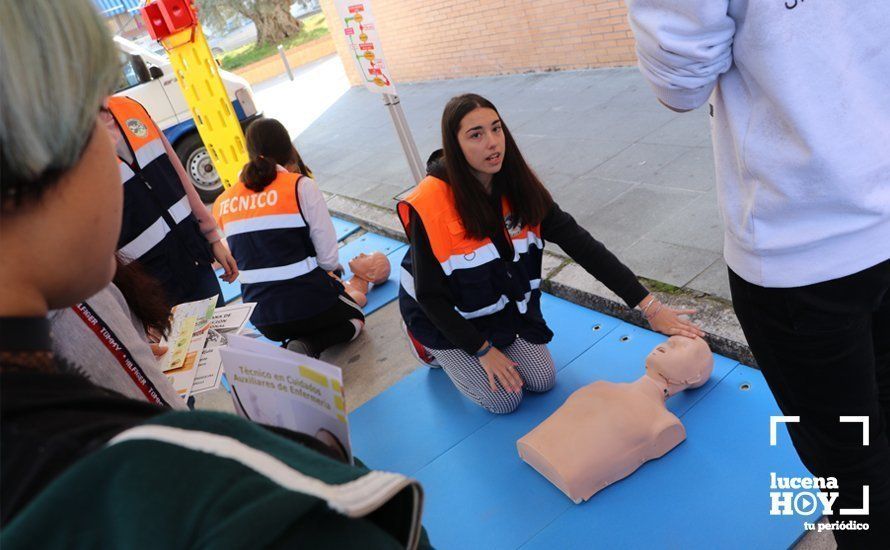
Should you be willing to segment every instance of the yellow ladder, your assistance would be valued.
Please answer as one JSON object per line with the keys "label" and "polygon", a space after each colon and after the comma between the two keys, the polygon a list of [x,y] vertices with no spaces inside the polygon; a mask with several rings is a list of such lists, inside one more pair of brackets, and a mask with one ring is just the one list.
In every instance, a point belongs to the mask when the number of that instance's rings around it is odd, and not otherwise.
{"label": "yellow ladder", "polygon": [[243,132],[224,85],[200,24],[160,40],[168,55],[200,136],[208,151],[224,186],[228,188],[237,182],[241,169],[248,160]]}

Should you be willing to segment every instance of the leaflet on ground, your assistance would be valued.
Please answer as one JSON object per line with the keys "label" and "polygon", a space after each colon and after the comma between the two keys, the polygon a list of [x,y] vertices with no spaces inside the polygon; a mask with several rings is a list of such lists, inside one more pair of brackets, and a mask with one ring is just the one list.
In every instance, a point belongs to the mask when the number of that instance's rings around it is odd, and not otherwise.
{"label": "leaflet on ground", "polygon": [[330,445],[339,445],[351,461],[352,457],[341,370],[335,366],[246,336],[226,335],[227,345],[218,348],[227,377],[232,387],[232,397],[239,414],[258,423],[279,427],[313,436]]}

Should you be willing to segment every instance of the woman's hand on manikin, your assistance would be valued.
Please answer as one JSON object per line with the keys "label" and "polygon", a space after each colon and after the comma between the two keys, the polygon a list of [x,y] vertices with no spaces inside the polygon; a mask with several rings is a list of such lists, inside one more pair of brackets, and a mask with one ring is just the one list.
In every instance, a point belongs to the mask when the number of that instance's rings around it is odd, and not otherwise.
{"label": "woman's hand on manikin", "polygon": [[523,380],[515,368],[516,364],[499,350],[492,346],[487,353],[479,359],[482,366],[485,371],[489,381],[490,389],[494,392],[498,391],[495,381],[496,379],[506,391],[512,393],[519,393],[523,385]]}
{"label": "woman's hand on manikin", "polygon": [[662,303],[650,294],[641,303],[644,316],[654,330],[669,336],[677,335],[691,338],[704,337],[705,333],[694,323],[684,316],[695,314],[698,310],[690,309],[675,309]]}

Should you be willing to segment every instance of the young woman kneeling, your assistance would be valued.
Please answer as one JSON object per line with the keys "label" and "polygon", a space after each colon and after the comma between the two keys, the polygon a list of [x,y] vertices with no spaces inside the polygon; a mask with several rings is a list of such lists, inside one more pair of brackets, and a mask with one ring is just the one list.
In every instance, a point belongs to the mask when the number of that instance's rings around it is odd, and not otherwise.
{"label": "young woman kneeling", "polygon": [[269,339],[288,343],[287,348],[316,357],[329,346],[353,340],[364,327],[364,316],[361,309],[345,291],[343,285],[327,273],[340,270],[336,235],[323,197],[293,145],[286,129],[275,119],[262,119],[250,124],[246,137],[249,160],[241,174],[241,181],[223,193],[215,202],[213,212],[218,224],[224,231],[231,251],[239,265],[243,299],[257,304],[251,319],[258,330]]}
{"label": "young woman kneeling", "polygon": [[522,400],[524,390],[542,392],[554,387],[556,371],[547,346],[553,335],[541,314],[540,303],[542,252],[546,240],[559,245],[568,255],[632,307],[640,306],[652,327],[663,334],[693,336],[704,335],[694,324],[677,316],[694,311],[678,311],[662,305],[638,281],[635,275],[567,213],[563,212],[527,164],[494,105],[480,95],[468,94],[453,98],[446,106],[441,123],[444,155],[434,156],[428,166],[429,175],[397,207],[410,242],[410,250],[401,267],[400,309],[415,351],[431,355],[465,396],[493,413],[512,413]]}

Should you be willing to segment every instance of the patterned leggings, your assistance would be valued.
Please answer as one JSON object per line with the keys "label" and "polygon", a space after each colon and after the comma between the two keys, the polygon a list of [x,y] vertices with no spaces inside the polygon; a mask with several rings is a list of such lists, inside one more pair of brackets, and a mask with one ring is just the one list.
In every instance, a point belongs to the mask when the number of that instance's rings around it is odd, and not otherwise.
{"label": "patterned leggings", "polygon": [[426,348],[438,361],[456,387],[467,397],[490,412],[497,414],[506,414],[512,412],[517,408],[523,397],[523,391],[542,392],[550,390],[555,384],[556,372],[552,357],[546,345],[536,344],[517,338],[513,343],[500,350],[517,364],[516,368],[524,383],[523,389],[518,393],[506,392],[496,378],[497,392],[492,392],[489,386],[488,378],[478,359],[459,349],[437,350]]}

